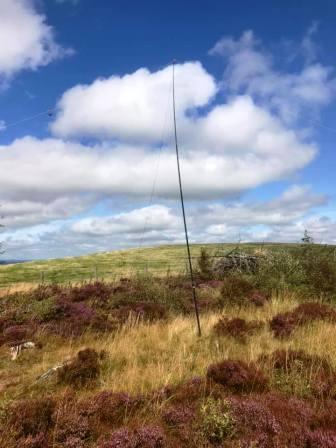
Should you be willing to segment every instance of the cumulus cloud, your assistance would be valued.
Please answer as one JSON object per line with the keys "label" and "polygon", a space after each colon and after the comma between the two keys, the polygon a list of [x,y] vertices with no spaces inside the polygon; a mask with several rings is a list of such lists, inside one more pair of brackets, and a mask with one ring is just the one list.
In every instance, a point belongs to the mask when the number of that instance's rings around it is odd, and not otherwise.
{"label": "cumulus cloud", "polygon": [[[163,118],[169,104],[171,110],[172,67],[167,67],[152,74],[147,68],[142,68],[130,74],[98,79],[89,85],[78,85],[65,92],[57,105],[58,111],[56,121],[52,124],[51,129],[54,134],[63,137],[87,135],[102,138],[116,138],[129,141],[144,142],[159,141],[162,137],[162,128]],[[177,115],[182,116],[189,110],[206,105],[216,92],[216,85],[214,79],[202,66],[199,62],[189,62],[176,66],[176,88],[177,94],[176,105]]]}
{"label": "cumulus cloud", "polygon": [[1,223],[7,228],[11,229],[30,226],[55,220],[68,218],[87,209],[93,202],[93,198],[85,196],[78,196],[76,197],[62,197],[46,202],[35,200],[5,200],[1,201],[1,205],[0,212],[3,217]]}
{"label": "cumulus cloud", "polygon": [[[155,193],[158,197],[177,198],[178,189],[175,154],[172,147],[165,147],[159,156],[157,151],[145,146],[134,146],[102,144],[91,147],[55,139],[40,140],[32,137],[26,137],[0,147],[0,201],[3,196],[18,200],[54,200],[60,197],[77,194],[148,196],[152,188],[156,168],[159,160],[162,168],[158,171]],[[270,119],[258,129],[243,131],[239,114],[236,122],[237,137],[223,138],[222,145],[211,150],[214,144],[207,135],[203,125],[195,126],[195,132],[200,129],[200,140],[204,144],[198,149],[185,151],[181,156],[185,192],[189,198],[204,199],[215,197],[223,197],[239,193],[267,182],[286,177],[303,167],[313,159],[316,150],[314,146],[300,141],[295,134],[284,129]],[[239,136],[238,128],[245,137]],[[232,110],[237,106],[233,103]]]}
{"label": "cumulus cloud", "polygon": [[71,50],[63,48],[56,43],[52,27],[47,24],[45,16],[37,11],[33,0],[1,0],[0,5],[0,81],[5,82],[14,74],[24,69],[29,69],[34,70],[41,66],[45,66],[52,61],[65,55],[71,53]]}
{"label": "cumulus cloud", "polygon": [[302,69],[296,72],[281,72],[274,68],[274,59],[265,49],[252,31],[245,31],[238,40],[231,37],[224,37],[210,50],[210,54],[223,56],[226,66],[224,74],[223,86],[226,90],[235,93],[246,93],[260,100],[263,105],[279,113],[283,120],[288,123],[297,119],[307,106],[314,107],[320,107],[329,103],[336,94],[336,83],[333,71],[330,67],[325,66],[315,60],[316,50],[312,37],[316,30],[316,25],[313,25],[308,31],[303,40],[302,45],[307,63],[303,65]]}
{"label": "cumulus cloud", "polygon": [[97,217],[87,218],[78,221],[71,226],[74,232],[90,235],[107,235],[140,234],[144,232],[163,231],[167,231],[178,227],[180,220],[177,216],[173,214],[172,209],[162,205],[159,204],[136,209],[126,213],[122,213],[107,217]]}

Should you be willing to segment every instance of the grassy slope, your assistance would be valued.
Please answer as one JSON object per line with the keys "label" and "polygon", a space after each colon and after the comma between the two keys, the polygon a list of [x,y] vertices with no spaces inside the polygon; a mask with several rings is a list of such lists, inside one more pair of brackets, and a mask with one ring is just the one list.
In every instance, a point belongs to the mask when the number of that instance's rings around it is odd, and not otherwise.
{"label": "grassy slope", "polygon": [[[186,271],[186,250],[184,245],[168,245],[149,248],[141,248],[99,253],[85,256],[29,262],[20,264],[0,266],[0,288],[6,287],[21,283],[38,283],[43,279],[49,282],[75,282],[97,278],[102,279],[115,279],[121,276],[125,276],[139,272],[147,271],[154,274],[166,274],[168,270],[173,273]],[[226,252],[235,248],[237,244],[212,244],[206,245],[196,244],[191,247],[192,256],[197,258],[202,247],[207,247],[212,255],[218,251]],[[244,251],[254,250],[264,245],[260,244],[251,244],[247,243],[239,246]],[[293,245],[273,244],[267,244],[267,248],[274,250]]]}
{"label": "grassy slope", "polygon": [[[39,396],[43,390],[49,391],[56,386],[47,382],[39,382],[35,379],[50,368],[75,356],[78,350],[88,347],[106,351],[109,356],[96,390],[126,391],[133,393],[145,393],[169,384],[175,384],[197,375],[204,375],[209,364],[226,359],[238,359],[246,361],[256,361],[260,355],[270,353],[279,348],[301,350],[330,359],[332,364],[336,369],[336,347],[328,342],[336,338],[336,326],[327,322],[312,323],[296,330],[290,339],[280,340],[273,337],[267,325],[268,320],[277,313],[290,310],[298,303],[294,297],[288,296],[283,299],[275,298],[263,308],[246,308],[226,307],[221,314],[213,312],[201,315],[203,334],[202,338],[197,337],[194,318],[179,316],[166,321],[149,324],[144,323],[134,326],[128,325],[116,333],[107,334],[102,340],[101,335],[89,332],[78,338],[69,340],[41,334],[39,338],[43,345],[41,350],[23,352],[15,363],[10,360],[7,346],[0,347],[0,402],[16,397]],[[212,332],[213,325],[217,322],[220,315],[228,317],[240,317],[248,320],[255,319],[265,322],[265,327],[242,343],[230,337],[216,337]],[[289,391],[302,395],[303,380],[291,386],[296,390]]]}

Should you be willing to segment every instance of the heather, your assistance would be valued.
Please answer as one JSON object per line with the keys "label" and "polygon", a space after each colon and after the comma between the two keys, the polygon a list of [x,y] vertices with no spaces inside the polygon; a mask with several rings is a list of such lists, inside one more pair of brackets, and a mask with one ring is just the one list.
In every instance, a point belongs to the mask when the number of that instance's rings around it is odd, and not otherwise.
{"label": "heather", "polygon": [[[330,268],[316,269],[308,262],[306,252],[296,256],[279,252],[273,256],[264,255],[251,271],[241,270],[224,274],[211,270],[210,258],[203,252],[196,275],[203,335],[200,339],[196,332],[190,281],[183,275],[150,276],[149,274],[126,276],[110,281],[89,281],[76,284],[43,284],[29,290],[5,295],[0,300],[0,355],[0,446],[34,448],[181,447],[283,447],[306,448],[335,446],[336,428],[336,349],[332,343],[336,336],[336,313],[331,282],[321,286],[320,293],[316,292],[318,282],[311,275],[330,278]],[[10,349],[27,341],[34,343],[33,348],[21,351],[14,362],[10,357]],[[271,270],[269,258],[273,259],[277,269]]]}

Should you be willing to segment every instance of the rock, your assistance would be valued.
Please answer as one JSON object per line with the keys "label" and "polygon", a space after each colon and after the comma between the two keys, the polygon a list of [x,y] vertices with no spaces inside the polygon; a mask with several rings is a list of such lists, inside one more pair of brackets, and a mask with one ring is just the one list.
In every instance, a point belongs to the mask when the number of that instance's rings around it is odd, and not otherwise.
{"label": "rock", "polygon": [[12,361],[16,360],[22,350],[31,349],[32,349],[36,348],[36,344],[34,342],[28,341],[23,343],[22,343],[15,345],[14,345],[11,347],[10,348],[11,357]]}

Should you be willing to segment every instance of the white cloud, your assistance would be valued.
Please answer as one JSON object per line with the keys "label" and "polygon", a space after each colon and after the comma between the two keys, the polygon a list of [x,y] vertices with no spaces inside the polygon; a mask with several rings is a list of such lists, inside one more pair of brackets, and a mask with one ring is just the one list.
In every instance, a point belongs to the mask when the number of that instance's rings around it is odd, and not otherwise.
{"label": "white cloud", "polygon": [[[165,203],[158,203],[151,206],[136,208],[128,212],[111,214],[107,216],[92,216],[74,221],[66,221],[37,226],[6,233],[3,236],[10,254],[19,248],[22,254],[33,254],[37,257],[44,253],[62,256],[69,254],[75,254],[133,246],[184,242],[184,235],[180,209],[177,203],[174,207]],[[294,185],[277,197],[267,201],[244,202],[227,204],[218,203],[201,206],[188,206],[187,216],[191,242],[260,241],[299,241],[306,227],[318,241],[335,241],[336,223],[330,219],[312,217],[311,213],[314,208],[325,204],[326,200],[324,196],[314,194],[309,187]]]}
{"label": "white cloud", "polygon": [[34,0],[1,0],[0,5],[0,81],[4,82],[17,72],[26,69],[30,69],[34,70],[41,66],[46,65],[52,61],[69,53],[70,51],[63,48],[55,42],[53,30],[51,26],[46,23],[46,17],[36,11]]}
{"label": "white cloud", "polygon": [[259,99],[263,105],[279,113],[283,120],[288,123],[296,120],[307,107],[320,107],[329,103],[336,93],[336,85],[332,69],[314,60],[317,51],[312,40],[312,36],[316,30],[314,26],[308,30],[303,40],[302,45],[306,58],[307,63],[298,71],[293,73],[277,71],[274,67],[274,59],[262,46],[261,42],[255,37],[252,31],[247,31],[243,33],[240,39],[236,40],[231,37],[226,37],[222,39],[210,50],[210,54],[222,56],[226,63],[226,69],[224,75],[223,87],[227,90],[234,93],[245,93]]}
{"label": "white cloud", "polygon": [[6,129],[6,122],[4,120],[0,120],[0,131],[2,131]]}
{"label": "white cloud", "polygon": [[11,229],[21,227],[25,227],[52,221],[55,220],[68,218],[81,212],[93,204],[93,198],[85,196],[77,196],[75,197],[62,197],[46,202],[35,200],[36,201],[28,200],[2,200],[0,211],[2,218],[1,223],[7,228]]}
{"label": "white cloud", "polygon": [[97,217],[87,218],[78,221],[72,225],[72,230],[77,233],[92,235],[112,235],[121,234],[126,235],[142,234],[143,232],[164,231],[170,230],[177,227],[180,223],[180,219],[172,213],[171,209],[165,206],[158,204],[154,205],[107,217]]}
{"label": "white cloud", "polygon": [[[169,117],[171,117],[171,111],[172,67],[167,67],[152,74],[147,68],[141,68],[133,73],[122,76],[112,76],[106,79],[98,79],[90,85],[78,85],[67,91],[63,95],[57,106],[59,110],[56,120],[51,127],[52,132],[57,135],[63,137],[88,135],[103,138],[111,137],[129,141],[145,142],[158,141],[162,138],[162,127],[166,111],[169,105]],[[212,76],[206,72],[199,62],[188,62],[176,66],[176,107],[178,116],[183,116],[188,109],[193,109],[207,104],[216,92],[216,85]]]}
{"label": "white cloud", "polygon": [[[11,199],[40,201],[53,200],[61,197],[85,194],[92,194],[100,196],[113,195],[148,196],[152,188],[159,156],[157,151],[145,146],[133,146],[105,144],[90,147],[54,139],[39,140],[31,137],[15,140],[12,144],[0,147],[0,202],[3,197]],[[194,133],[186,143],[187,149],[181,153],[181,161],[185,191],[188,198],[201,199],[226,196],[239,193],[267,182],[287,177],[310,162],[314,157],[316,150],[314,146],[300,141],[293,132],[287,131],[269,117],[262,115],[261,122],[256,126],[249,126],[244,130],[240,113],[234,113],[237,105],[234,101],[225,112],[229,116],[231,107],[237,122],[232,124],[237,131],[236,139],[233,134],[221,142],[220,128],[221,120],[217,120],[217,130],[219,142],[218,148],[211,139],[211,133],[207,134],[206,118],[195,124]],[[176,161],[173,147],[166,147],[160,155],[160,168],[157,174],[155,195],[166,198],[176,197],[178,192],[177,185]],[[240,105],[242,114],[256,107],[248,101],[243,100]],[[201,147],[193,149],[193,143],[197,138],[198,131]]]}

